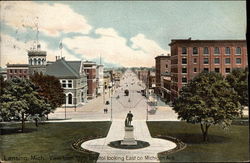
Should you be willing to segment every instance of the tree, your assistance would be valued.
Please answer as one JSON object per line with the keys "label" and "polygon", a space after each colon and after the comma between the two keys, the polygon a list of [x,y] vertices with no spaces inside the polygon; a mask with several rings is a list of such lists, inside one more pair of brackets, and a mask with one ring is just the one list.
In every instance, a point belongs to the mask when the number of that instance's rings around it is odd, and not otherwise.
{"label": "tree", "polygon": [[49,113],[50,113],[50,106],[46,104],[45,100],[39,96],[37,91],[35,85],[28,80],[26,79],[14,78],[8,82],[7,86],[4,90],[4,92],[0,98],[0,106],[1,110],[0,115],[4,121],[13,120],[21,120],[22,122],[22,132],[24,132],[25,122],[25,121],[29,116],[33,116],[37,114],[41,117]]}
{"label": "tree", "polygon": [[[242,106],[248,106],[248,85],[247,81],[248,73],[247,67],[246,69],[233,69],[231,73],[228,75],[227,75],[226,79],[233,89],[237,92],[239,101]],[[243,107],[241,107],[241,117],[242,115],[242,111]]]}
{"label": "tree", "polygon": [[0,75],[0,97],[3,93],[4,89],[7,85],[7,82],[3,80],[5,79],[2,77],[4,76]]}
{"label": "tree", "polygon": [[174,101],[173,106],[173,110],[178,113],[178,118],[185,120],[189,123],[196,124],[200,124],[201,129],[204,141],[208,141],[208,130],[211,125],[221,125],[224,127],[230,127],[231,121],[239,115],[239,109],[240,105],[238,101],[236,100],[237,94],[230,86],[221,74],[213,72],[208,73],[204,72],[198,75],[185,86],[184,86],[180,92],[180,96]]}
{"label": "tree", "polygon": [[60,82],[56,77],[47,75],[43,75],[42,73],[35,73],[34,75],[30,77],[31,81],[37,86],[39,87],[38,92],[40,96],[44,97],[47,103],[50,104],[52,110],[54,110],[58,107],[65,103],[65,96],[63,88],[61,86]]}

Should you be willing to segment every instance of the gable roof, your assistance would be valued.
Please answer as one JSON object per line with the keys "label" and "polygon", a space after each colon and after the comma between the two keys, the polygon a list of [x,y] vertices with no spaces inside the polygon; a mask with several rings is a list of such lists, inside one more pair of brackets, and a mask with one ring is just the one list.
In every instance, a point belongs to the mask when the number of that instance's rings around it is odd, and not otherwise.
{"label": "gable roof", "polygon": [[46,70],[45,74],[54,76],[58,78],[80,78],[80,73],[79,75],[80,69],[81,61],[75,61],[69,62],[71,61],[65,61],[64,59],[60,59],[55,62],[46,66]]}

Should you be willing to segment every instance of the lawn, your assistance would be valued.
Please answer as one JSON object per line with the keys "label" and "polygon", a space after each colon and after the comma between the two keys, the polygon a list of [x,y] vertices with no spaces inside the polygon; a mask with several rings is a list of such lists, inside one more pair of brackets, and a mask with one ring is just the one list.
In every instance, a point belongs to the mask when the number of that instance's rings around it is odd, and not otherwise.
{"label": "lawn", "polygon": [[39,162],[50,163],[54,162],[58,163],[87,162],[95,162],[99,154],[93,154],[83,153],[75,151],[71,148],[71,144],[76,140],[83,137],[94,136],[101,136],[105,137],[109,130],[111,123],[109,122],[72,122],[70,123],[45,123],[36,128],[34,124],[30,123],[26,123],[26,129],[25,133],[17,133],[15,128],[19,127],[20,129],[21,124],[12,124],[7,126],[12,128],[12,130],[7,130],[1,133],[0,138],[0,160],[8,160],[14,162],[20,163],[25,162]]}
{"label": "lawn", "polygon": [[209,136],[209,142],[205,144],[202,140],[201,130],[199,125],[188,124],[185,122],[172,122],[147,122],[152,137],[156,137],[158,135],[166,135],[174,137],[179,139],[188,145],[184,150],[174,153],[167,155],[159,155],[159,157],[166,158],[160,161],[163,162],[208,162],[212,161],[217,162],[228,162],[245,161],[249,160],[249,126],[237,125],[232,125],[228,130],[224,130],[217,126],[210,127],[208,132]]}

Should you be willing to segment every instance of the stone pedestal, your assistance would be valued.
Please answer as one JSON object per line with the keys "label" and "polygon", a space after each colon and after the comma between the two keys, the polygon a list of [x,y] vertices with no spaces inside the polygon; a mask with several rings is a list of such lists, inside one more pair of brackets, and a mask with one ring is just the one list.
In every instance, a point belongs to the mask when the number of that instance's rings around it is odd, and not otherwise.
{"label": "stone pedestal", "polygon": [[134,139],[134,135],[133,130],[134,132],[134,127],[132,126],[128,126],[130,127],[125,127],[125,134],[124,138],[121,142],[121,145],[137,145],[137,141]]}

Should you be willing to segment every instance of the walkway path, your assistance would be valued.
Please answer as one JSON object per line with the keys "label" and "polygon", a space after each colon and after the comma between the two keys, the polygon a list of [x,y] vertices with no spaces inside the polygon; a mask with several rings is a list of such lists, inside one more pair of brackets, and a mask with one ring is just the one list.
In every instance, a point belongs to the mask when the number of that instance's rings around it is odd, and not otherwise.
{"label": "walkway path", "polygon": [[[112,109],[112,117],[113,121],[110,129],[108,134],[106,138],[98,139],[91,140],[83,143],[82,146],[83,148],[100,153],[99,158],[97,162],[158,162],[157,153],[175,148],[176,144],[170,141],[164,140],[162,139],[152,138],[147,127],[146,122],[147,106],[146,100],[140,93],[136,92],[144,89],[136,84],[130,84],[133,83],[137,83],[138,80],[133,72],[126,72],[124,80],[121,83],[122,87],[117,90],[116,91],[112,99],[112,104],[109,109],[111,111]],[[127,113],[130,109],[134,116],[132,123],[134,127],[134,131],[135,139],[149,142],[150,146],[145,148],[129,150],[112,148],[108,146],[109,142],[118,140],[122,140],[124,136],[124,121]],[[124,96],[124,92],[125,88],[130,90],[130,96]],[[120,98],[116,100],[116,98],[119,94]],[[159,109],[160,112],[163,109]],[[177,118],[172,118],[175,120]]]}

